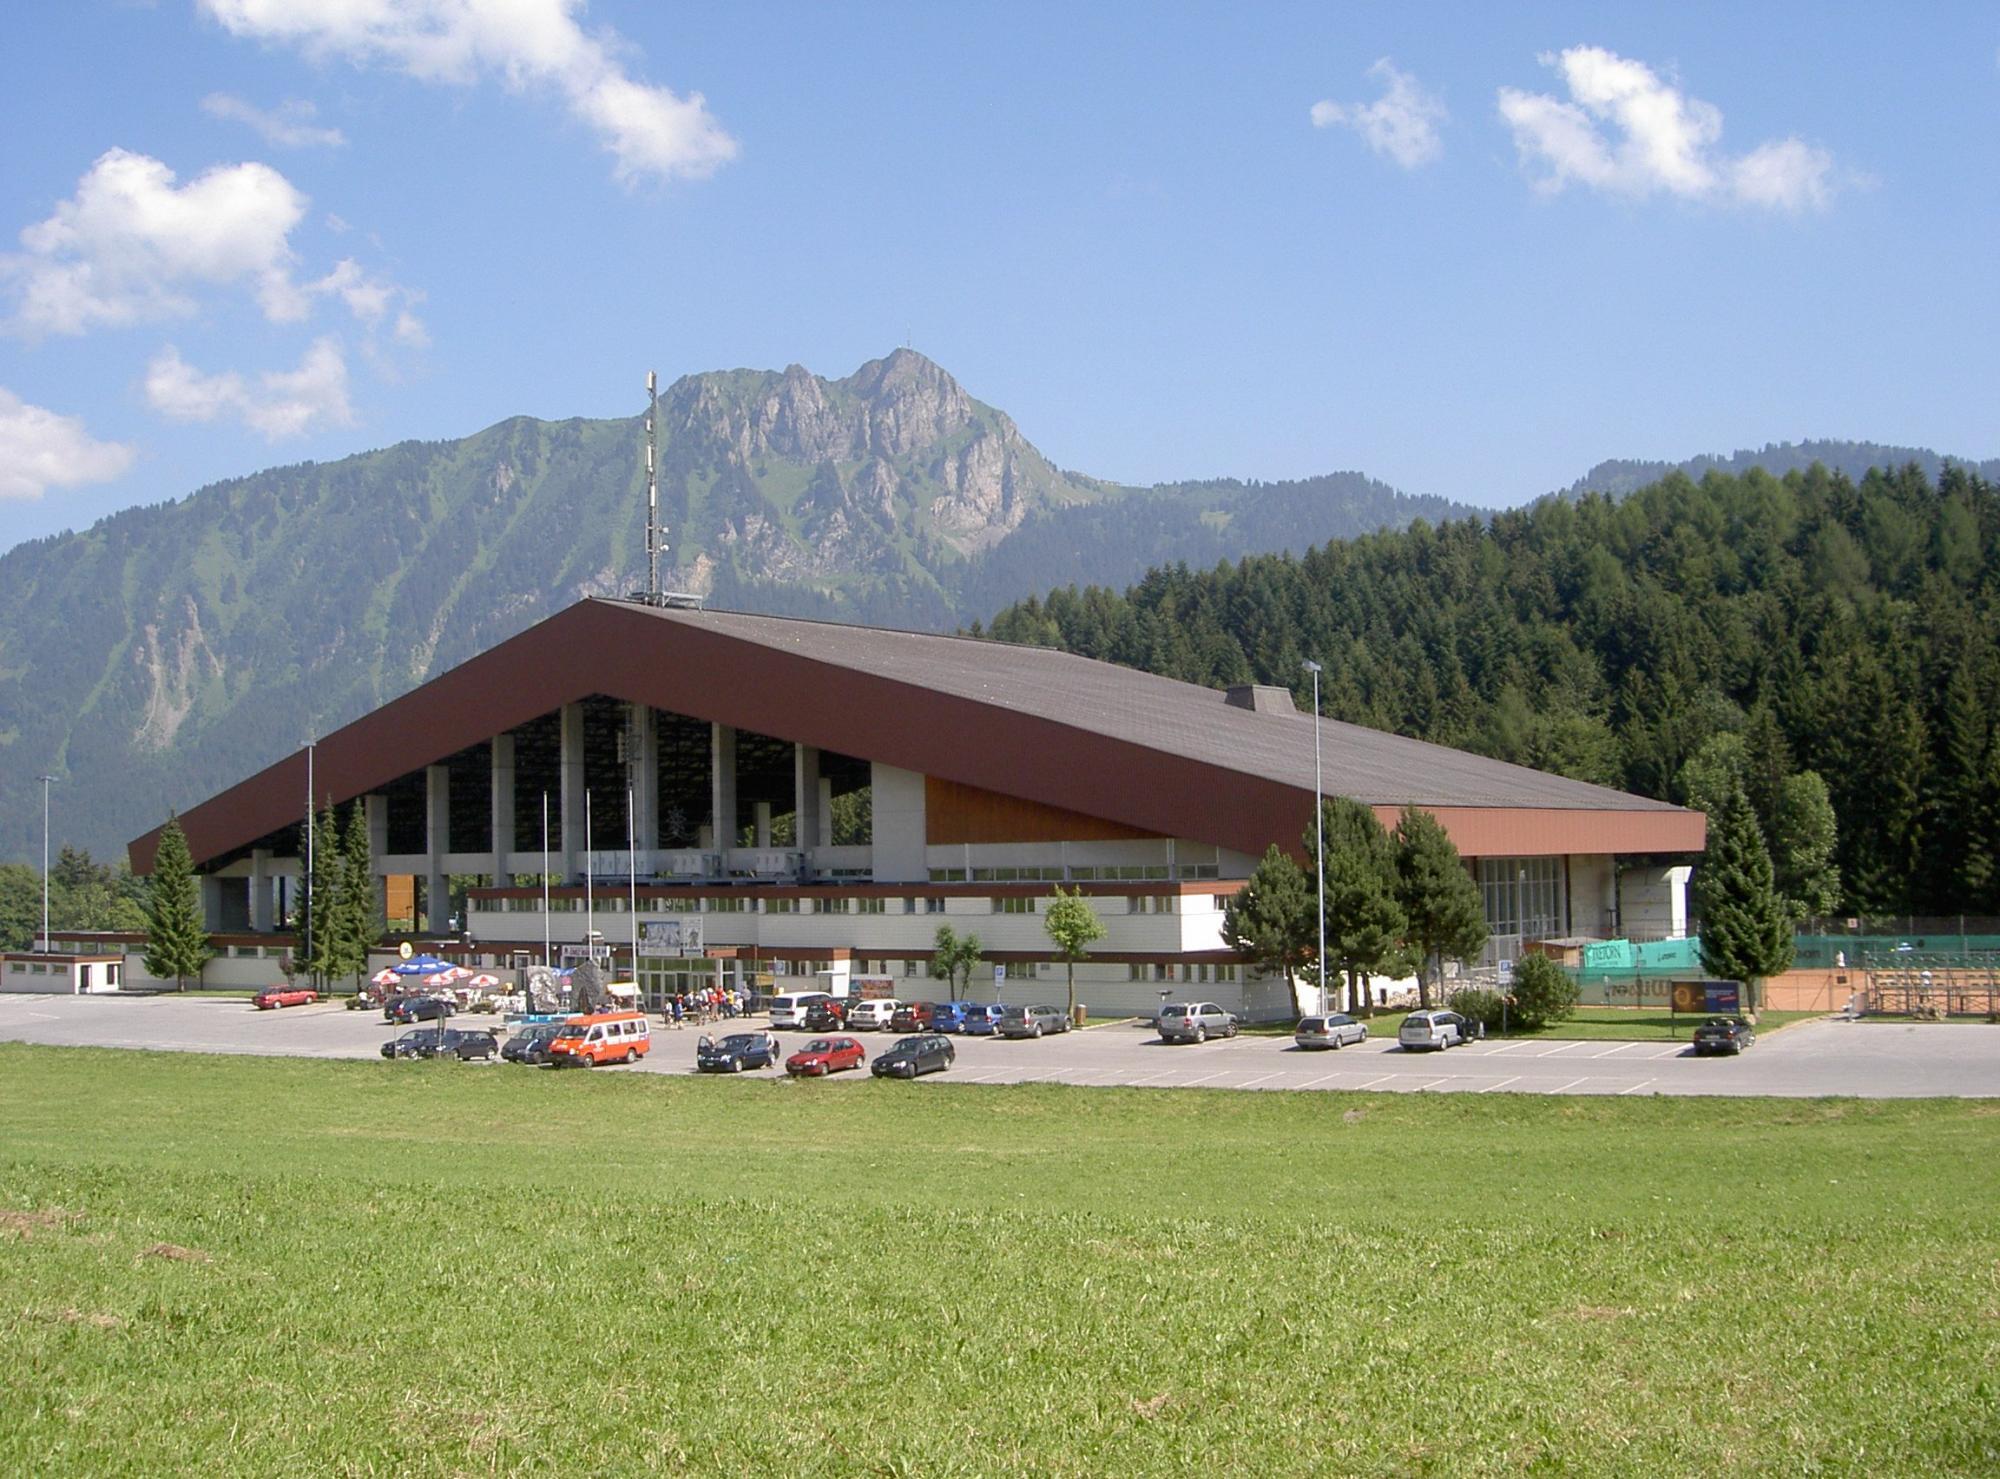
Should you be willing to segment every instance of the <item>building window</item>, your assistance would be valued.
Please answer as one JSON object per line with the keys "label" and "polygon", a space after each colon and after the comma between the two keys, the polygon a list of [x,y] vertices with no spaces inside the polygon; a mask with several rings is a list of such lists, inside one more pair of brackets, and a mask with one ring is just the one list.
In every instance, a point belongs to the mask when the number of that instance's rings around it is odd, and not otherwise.
{"label": "building window", "polygon": [[795,898],[766,898],[763,903],[765,914],[795,914],[799,912],[799,900]]}
{"label": "building window", "polygon": [[967,871],[963,868],[931,868],[929,872],[930,882],[937,883],[965,882],[967,878]]}
{"label": "building window", "polygon": [[925,899],[925,914],[941,914],[945,912],[945,900],[939,897]]}
{"label": "building window", "polygon": [[709,912],[728,913],[738,913],[745,912],[749,901],[739,896],[705,898],[700,901],[702,909]]}
{"label": "building window", "polygon": [[860,898],[853,901],[856,913],[869,914],[880,915],[886,912],[886,900],[878,897]]}
{"label": "building window", "polygon": [[1175,912],[1175,897],[1170,895],[1134,896],[1128,900],[1128,913],[1145,913],[1170,914]]}
{"label": "building window", "polygon": [[843,898],[823,898],[814,902],[814,912],[822,915],[843,914],[849,912],[850,900]]}
{"label": "building window", "polygon": [[1527,940],[1557,937],[1563,932],[1562,859],[1553,857],[1487,858],[1477,861],[1477,877],[1489,927],[1493,936],[1509,936]]}
{"label": "building window", "polygon": [[1036,901],[1031,897],[1013,897],[992,899],[992,912],[999,914],[1034,914]]}

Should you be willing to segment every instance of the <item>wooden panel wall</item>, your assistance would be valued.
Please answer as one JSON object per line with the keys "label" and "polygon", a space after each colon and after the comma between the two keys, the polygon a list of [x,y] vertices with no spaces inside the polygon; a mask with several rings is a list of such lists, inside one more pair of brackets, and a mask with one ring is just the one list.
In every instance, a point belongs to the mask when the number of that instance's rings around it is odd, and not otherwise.
{"label": "wooden panel wall", "polygon": [[926,780],[926,841],[934,845],[1139,840],[1153,839],[1162,835],[1091,816],[928,776]]}

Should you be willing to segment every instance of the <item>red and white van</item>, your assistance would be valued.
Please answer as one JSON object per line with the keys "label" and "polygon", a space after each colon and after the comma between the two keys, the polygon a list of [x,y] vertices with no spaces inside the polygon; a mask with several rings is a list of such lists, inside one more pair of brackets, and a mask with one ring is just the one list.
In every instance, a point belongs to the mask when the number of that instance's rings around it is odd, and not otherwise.
{"label": "red and white van", "polygon": [[548,1048],[550,1062],[556,1066],[593,1066],[633,1062],[650,1052],[650,1021],[643,1012],[621,1010],[576,1016],[564,1022]]}

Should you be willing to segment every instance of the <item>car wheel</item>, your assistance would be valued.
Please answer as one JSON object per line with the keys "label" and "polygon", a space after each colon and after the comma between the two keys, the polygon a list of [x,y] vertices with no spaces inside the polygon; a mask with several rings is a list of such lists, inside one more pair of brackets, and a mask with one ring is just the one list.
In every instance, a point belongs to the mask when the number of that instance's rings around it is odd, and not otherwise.
{"label": "car wheel", "polygon": [[1030,1033],[1031,1038],[1038,1039],[1043,1035],[1043,1031],[1039,1022],[1034,1024]]}
{"label": "car wheel", "polygon": [[1237,1035],[1238,1029],[1236,1023],[1232,1022],[1227,1027],[1224,1034],[1225,1038],[1232,1039]]}
{"label": "car wheel", "polygon": [[1207,1035],[1205,1026],[1197,1025],[1194,1030],[1193,1035],[1193,1041],[1198,1045],[1206,1041]]}

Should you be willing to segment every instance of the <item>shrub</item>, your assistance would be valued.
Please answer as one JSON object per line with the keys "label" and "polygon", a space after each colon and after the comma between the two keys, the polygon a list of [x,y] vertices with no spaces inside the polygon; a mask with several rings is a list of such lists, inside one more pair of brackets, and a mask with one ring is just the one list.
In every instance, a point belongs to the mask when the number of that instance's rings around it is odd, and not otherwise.
{"label": "shrub", "polygon": [[1502,1023],[1502,998],[1495,992],[1477,987],[1462,987],[1451,995],[1449,1002],[1450,1009],[1479,1025],[1489,1032],[1498,1032]]}
{"label": "shrub", "polygon": [[1575,979],[1545,955],[1528,954],[1517,963],[1511,996],[1516,1020],[1524,1030],[1534,1031],[1570,1017],[1578,1003],[1578,988]]}

